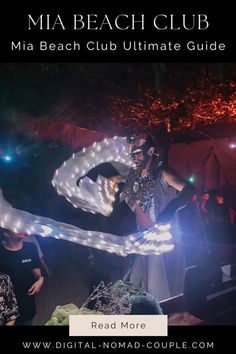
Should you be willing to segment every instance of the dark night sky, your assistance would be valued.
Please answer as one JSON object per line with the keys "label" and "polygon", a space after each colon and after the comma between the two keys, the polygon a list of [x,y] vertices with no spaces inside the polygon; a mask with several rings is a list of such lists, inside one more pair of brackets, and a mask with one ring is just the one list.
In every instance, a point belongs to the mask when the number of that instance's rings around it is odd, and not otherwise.
{"label": "dark night sky", "polygon": [[18,63],[16,64],[0,64],[0,89],[1,95],[0,101],[1,111],[13,108],[36,116],[40,116],[51,110],[54,105],[67,100],[76,101],[80,110],[85,116],[103,113],[104,116],[109,113],[107,107],[112,97],[120,96],[132,98],[138,97],[145,89],[149,89],[161,95],[164,90],[170,88],[177,91],[179,95],[183,95],[189,85],[200,77],[203,71],[210,77],[217,77],[227,80],[227,79],[236,80],[236,65],[228,63],[208,64],[180,63],[176,64],[172,63],[86,63],[54,63],[50,64],[42,63]]}

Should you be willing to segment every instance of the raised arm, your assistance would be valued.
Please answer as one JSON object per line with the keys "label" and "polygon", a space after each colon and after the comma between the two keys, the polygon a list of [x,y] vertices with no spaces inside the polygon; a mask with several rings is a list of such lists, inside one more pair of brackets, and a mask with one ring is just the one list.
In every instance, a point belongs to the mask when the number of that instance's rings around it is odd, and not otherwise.
{"label": "raised arm", "polygon": [[174,189],[179,192],[176,197],[169,202],[169,203],[160,214],[157,219],[157,223],[160,224],[166,224],[170,223],[176,211],[186,206],[193,196],[195,191],[193,186],[186,181],[174,171],[168,168],[168,169],[163,170],[163,177],[167,184]]}

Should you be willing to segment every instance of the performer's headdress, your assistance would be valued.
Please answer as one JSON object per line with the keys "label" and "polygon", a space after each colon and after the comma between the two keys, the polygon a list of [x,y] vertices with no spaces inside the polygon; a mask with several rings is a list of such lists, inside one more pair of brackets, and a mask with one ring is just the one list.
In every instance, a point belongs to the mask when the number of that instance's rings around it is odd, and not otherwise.
{"label": "performer's headdress", "polygon": [[155,156],[159,158],[159,155],[157,151],[157,145],[154,136],[150,133],[142,133],[140,134],[134,134],[128,137],[127,141],[128,139],[129,150],[132,158],[138,154],[142,154],[141,153],[145,155],[149,149],[149,148],[154,147],[155,149]]}

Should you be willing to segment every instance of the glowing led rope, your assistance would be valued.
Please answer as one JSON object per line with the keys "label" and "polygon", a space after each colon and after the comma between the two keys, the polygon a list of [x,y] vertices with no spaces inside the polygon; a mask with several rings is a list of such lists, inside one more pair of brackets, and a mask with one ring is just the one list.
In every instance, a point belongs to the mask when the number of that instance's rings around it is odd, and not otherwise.
{"label": "glowing led rope", "polygon": [[[84,230],[69,224],[64,223],[45,217],[34,215],[24,211],[13,208],[4,198],[0,188],[0,227],[16,232],[22,232],[28,234],[36,234],[46,237],[53,237],[57,239],[64,239],[82,245],[100,249],[122,256],[129,254],[136,253],[144,255],[153,254],[158,254],[169,251],[174,247],[171,241],[172,236],[169,231],[169,224],[162,229],[155,226],[149,230],[142,233],[137,233],[122,237],[107,233],[96,231]],[[92,168],[104,162],[110,162],[115,161],[118,166],[126,165],[130,167],[134,165],[129,156],[125,138],[115,138],[111,139],[106,139],[100,143],[95,144],[79,153],[75,154],[67,161],[55,172],[52,183],[56,187],[59,194],[63,194],[69,202],[75,206],[94,213],[101,213],[108,216],[112,210],[112,204],[114,200],[114,194],[116,190],[113,183],[100,175],[95,183],[87,177],[83,177]],[[82,178],[78,187],[77,180]]]}
{"label": "glowing led rope", "polygon": [[153,227],[146,231],[138,233],[131,235],[129,235],[125,241],[125,248],[126,252],[130,254],[132,253],[136,253],[144,255],[153,254],[159,255],[164,252],[168,252],[174,248],[174,246],[171,240],[172,236],[169,230],[171,225],[165,225],[163,230],[161,226],[154,225]]}
{"label": "glowing led rope", "polygon": [[93,168],[105,162],[116,162],[129,167],[136,167],[130,157],[126,139],[125,137],[115,137],[113,138],[105,139],[101,142],[95,143],[91,146],[77,153],[73,154],[71,158],[64,162],[62,166],[56,171],[53,177],[52,183],[59,194],[64,196],[67,200],[75,206],[92,213],[100,213],[105,216],[109,216],[113,209],[112,205],[115,199],[114,195],[117,190],[112,181],[101,176],[99,176],[96,182],[93,181],[85,175]]}
{"label": "glowing led rope", "polygon": [[4,198],[0,188],[0,225],[1,227],[17,233],[21,232],[29,234],[36,234],[45,237],[53,237],[59,239],[63,239],[83,245],[97,248],[118,254],[124,256],[124,241],[122,237],[106,233],[102,233],[98,231],[83,230],[72,225],[64,223],[45,217],[34,215],[24,211],[13,208]]}
{"label": "glowing led rope", "polygon": [[45,217],[38,216],[24,211],[13,208],[4,198],[0,188],[0,226],[3,228],[8,229],[14,232],[23,232],[29,234],[37,234],[46,237],[53,237],[57,239],[62,239],[83,245],[107,251],[122,256],[135,253],[144,255],[153,254],[158,254],[169,251],[174,248],[171,240],[171,235],[169,231],[161,231],[155,227],[143,233],[137,233],[131,234],[125,237],[120,237],[112,234],[96,231],[84,230],[69,224],[64,223]]}

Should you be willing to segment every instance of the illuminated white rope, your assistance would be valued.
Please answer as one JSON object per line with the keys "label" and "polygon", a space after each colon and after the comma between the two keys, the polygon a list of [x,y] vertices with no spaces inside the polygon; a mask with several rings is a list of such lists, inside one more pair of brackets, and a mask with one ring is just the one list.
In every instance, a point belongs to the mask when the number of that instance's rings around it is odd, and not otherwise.
{"label": "illuminated white rope", "polygon": [[[22,232],[28,234],[36,234],[45,237],[53,237],[57,239],[64,239],[82,245],[104,250],[122,256],[135,253],[144,255],[153,254],[158,254],[169,251],[174,247],[171,241],[172,236],[169,231],[169,226],[162,230],[154,226],[154,227],[143,233],[137,233],[122,237],[107,233],[96,231],[84,230],[69,224],[64,223],[45,217],[34,215],[24,211],[13,208],[4,198],[0,188],[0,227],[16,232]],[[55,172],[52,183],[56,188],[59,194],[65,195],[65,198],[75,206],[94,213],[100,213],[107,215],[111,214],[115,191],[113,182],[99,175],[96,183],[85,176],[91,169],[104,162],[111,162],[115,161],[118,165],[131,167],[135,165],[130,158],[127,147],[126,138],[116,138],[107,139],[75,154],[68,160]],[[78,187],[77,185],[77,179],[81,179]]]}
{"label": "illuminated white rope", "polygon": [[73,206],[78,207],[86,211],[94,213],[100,213],[105,216],[109,216],[113,209],[112,205],[115,199],[114,195],[117,190],[114,187],[114,183],[105,177],[99,176],[96,182],[93,181],[85,175],[93,168],[105,162],[117,162],[130,168],[131,167],[136,167],[130,157],[126,137],[115,137],[113,138],[107,138],[100,142],[95,142],[92,146],[85,148],[81,151],[73,154],[71,158],[64,162],[62,166],[56,171],[53,177],[52,183],[59,194],[64,196]]}
{"label": "illuminated white rope", "polygon": [[165,252],[171,251],[174,247],[172,240],[172,235],[170,231],[170,225],[165,225],[163,230],[161,226],[154,225],[153,227],[146,231],[127,236],[125,243],[125,250],[128,254],[135,253],[143,255],[147,255],[154,254],[158,255]]}
{"label": "illuminated white rope", "polygon": [[1,227],[12,231],[16,233],[22,232],[28,234],[36,234],[45,237],[53,237],[59,239],[63,239],[83,245],[100,249],[123,256],[127,254],[124,251],[124,242],[122,238],[111,234],[94,231],[84,230],[69,224],[64,223],[45,217],[38,216],[24,211],[13,208],[4,198],[0,188],[0,225]]}
{"label": "illuminated white rope", "polygon": [[151,254],[158,254],[169,251],[174,248],[171,242],[171,234],[166,231],[157,230],[155,227],[143,233],[137,233],[131,234],[125,237],[120,237],[112,234],[96,231],[84,230],[69,224],[64,223],[45,217],[38,216],[24,211],[13,208],[4,198],[0,188],[0,227],[16,232],[22,232],[28,234],[36,234],[45,237],[52,237],[58,239],[62,239],[82,245],[104,250],[122,256],[135,253],[146,255]]}

